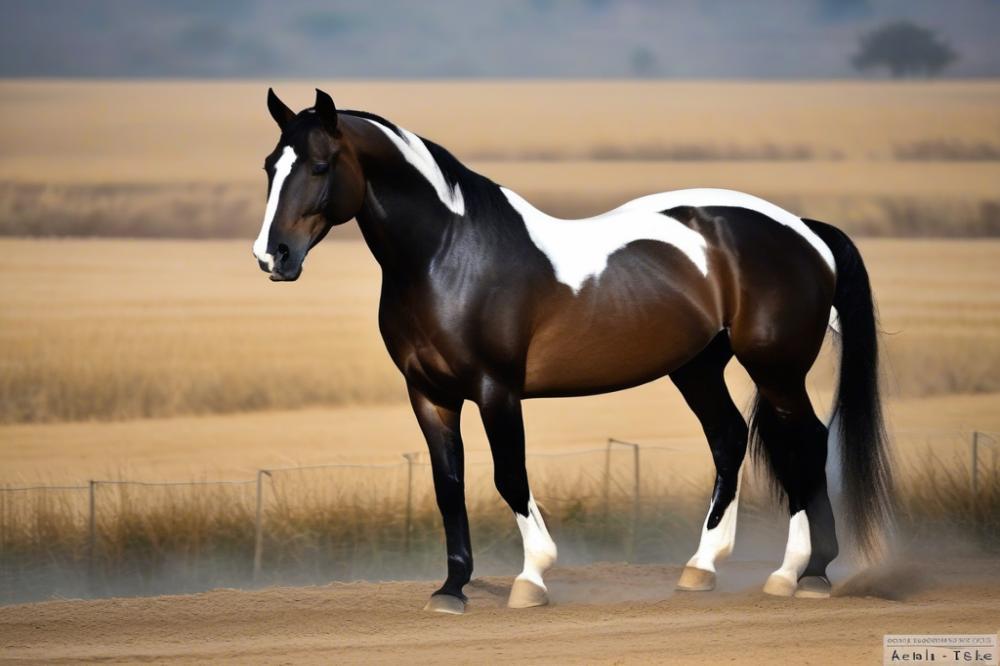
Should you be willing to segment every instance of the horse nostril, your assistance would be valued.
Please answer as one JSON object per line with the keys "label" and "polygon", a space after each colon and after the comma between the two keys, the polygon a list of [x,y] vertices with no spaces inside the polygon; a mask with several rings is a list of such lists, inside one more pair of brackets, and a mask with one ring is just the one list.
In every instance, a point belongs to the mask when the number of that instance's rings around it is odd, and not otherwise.
{"label": "horse nostril", "polygon": [[278,245],[277,250],[278,255],[277,257],[279,261],[283,263],[289,257],[290,251],[287,245],[282,243]]}

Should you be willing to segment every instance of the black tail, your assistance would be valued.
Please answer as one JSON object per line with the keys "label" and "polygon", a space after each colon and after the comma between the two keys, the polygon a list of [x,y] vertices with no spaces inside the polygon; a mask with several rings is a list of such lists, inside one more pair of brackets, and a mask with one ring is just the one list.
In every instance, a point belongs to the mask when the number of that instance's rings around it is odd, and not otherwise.
{"label": "black tail", "polygon": [[863,552],[871,553],[878,542],[879,528],[891,518],[892,500],[892,482],[887,437],[884,425],[879,387],[877,313],[872,294],[868,274],[858,249],[845,233],[831,225],[811,220],[803,220],[832,250],[836,262],[837,276],[833,303],[838,313],[841,348],[840,377],[831,424],[835,419],[839,427],[841,459],[845,505],[851,520],[856,541]]}

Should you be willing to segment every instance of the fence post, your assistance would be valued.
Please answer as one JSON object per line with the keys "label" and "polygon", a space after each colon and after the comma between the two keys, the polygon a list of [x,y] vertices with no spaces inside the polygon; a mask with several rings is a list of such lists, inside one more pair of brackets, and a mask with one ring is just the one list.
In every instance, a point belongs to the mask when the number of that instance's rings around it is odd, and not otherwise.
{"label": "fence post", "polygon": [[0,554],[5,554],[6,552],[7,507],[8,484],[4,484],[3,488],[0,491]]}
{"label": "fence post", "polygon": [[640,513],[640,445],[633,445],[634,465],[634,490],[632,519],[631,538],[629,562],[634,558],[638,537],[638,533]]}
{"label": "fence post", "polygon": [[253,566],[253,582],[258,582],[261,573],[262,565],[263,531],[263,479],[264,475],[271,476],[270,471],[262,469],[257,472],[256,495],[255,538]]}
{"label": "fence post", "polygon": [[998,476],[997,460],[998,456],[997,442],[994,440],[991,450],[991,462],[992,476],[991,495],[996,492],[998,486],[997,482]]}
{"label": "fence post", "polygon": [[630,523],[629,536],[626,542],[626,562],[634,559],[636,546],[638,538],[638,527],[640,515],[640,444],[610,438],[608,442],[608,455],[610,455],[610,449],[613,444],[631,447],[633,451],[633,462],[634,466],[633,477],[633,504]]}
{"label": "fence post", "polygon": [[90,479],[89,484],[88,513],[88,575],[92,577],[94,573],[96,552],[96,487],[98,482]]}
{"label": "fence post", "polygon": [[408,556],[410,552],[412,509],[412,494],[413,470],[414,458],[420,453],[404,453],[403,456],[407,462],[407,489],[405,511],[404,536],[404,554]]}
{"label": "fence post", "polygon": [[971,487],[973,498],[974,500],[978,493],[978,448],[979,432],[974,430],[972,434],[971,457]]}
{"label": "fence post", "polygon": [[612,446],[614,441],[612,438],[608,438],[605,454],[604,474],[603,485],[603,513],[605,532],[607,532],[608,524],[610,513],[610,481],[611,459]]}

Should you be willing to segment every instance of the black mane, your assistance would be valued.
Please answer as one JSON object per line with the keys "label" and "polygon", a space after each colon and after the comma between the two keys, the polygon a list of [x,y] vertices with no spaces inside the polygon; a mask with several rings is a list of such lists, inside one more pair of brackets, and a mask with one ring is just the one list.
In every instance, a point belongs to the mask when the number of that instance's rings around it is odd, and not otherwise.
{"label": "black mane", "polygon": [[[466,206],[467,213],[473,216],[505,210],[509,210],[509,204],[500,191],[500,186],[489,178],[470,169],[444,147],[422,136],[418,135],[440,168],[449,185],[458,185],[461,189]],[[405,136],[396,124],[381,116],[369,112],[357,110],[338,110],[339,113],[368,120],[383,125],[405,140]]]}
{"label": "black mane", "polygon": [[398,126],[390,121],[381,116],[369,112],[357,110],[347,110],[339,109],[338,113],[368,120],[378,123],[390,129],[401,138],[405,138],[404,137]]}

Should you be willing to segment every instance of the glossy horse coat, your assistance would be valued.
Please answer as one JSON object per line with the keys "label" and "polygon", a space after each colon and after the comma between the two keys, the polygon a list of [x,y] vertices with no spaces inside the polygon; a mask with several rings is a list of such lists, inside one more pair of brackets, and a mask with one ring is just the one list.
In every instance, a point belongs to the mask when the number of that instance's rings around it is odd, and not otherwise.
{"label": "glossy horse coat", "polygon": [[[774,594],[828,595],[827,565],[838,554],[833,515],[826,489],[827,428],[815,417],[804,383],[831,322],[838,322],[844,341],[838,408],[848,502],[860,542],[867,546],[887,508],[889,484],[877,388],[877,349],[874,310],[863,262],[851,240],[832,226],[798,217],[754,196],[726,190],[682,190],[643,197],[593,219],[561,220],[544,214],[513,192],[466,168],[443,148],[373,114],[337,110],[328,95],[318,91],[315,106],[295,115],[269,90],[268,106],[282,133],[265,166],[269,180],[268,204],[253,254],[274,281],[297,280],[308,252],[333,226],[355,218],[383,273],[378,323],[389,354],[405,378],[414,412],[428,445],[447,540],[448,576],[429,604],[431,610],[462,612],[473,562],[465,504],[460,414],[465,400],[477,404],[492,448],[496,487],[512,509],[524,540],[525,562],[512,590],[511,607],[546,604],[545,570],[555,562],[556,548],[530,492],[525,467],[525,438],[520,402],[524,398],[589,395],[622,389],[669,375],[702,423],[715,461],[717,478],[700,545],[678,584],[681,589],[711,589],[717,560],[732,550],[740,472],[750,434],[788,500],[791,527],[785,561],[764,587]],[[759,388],[751,429],[731,400],[722,375],[734,354]]]}

